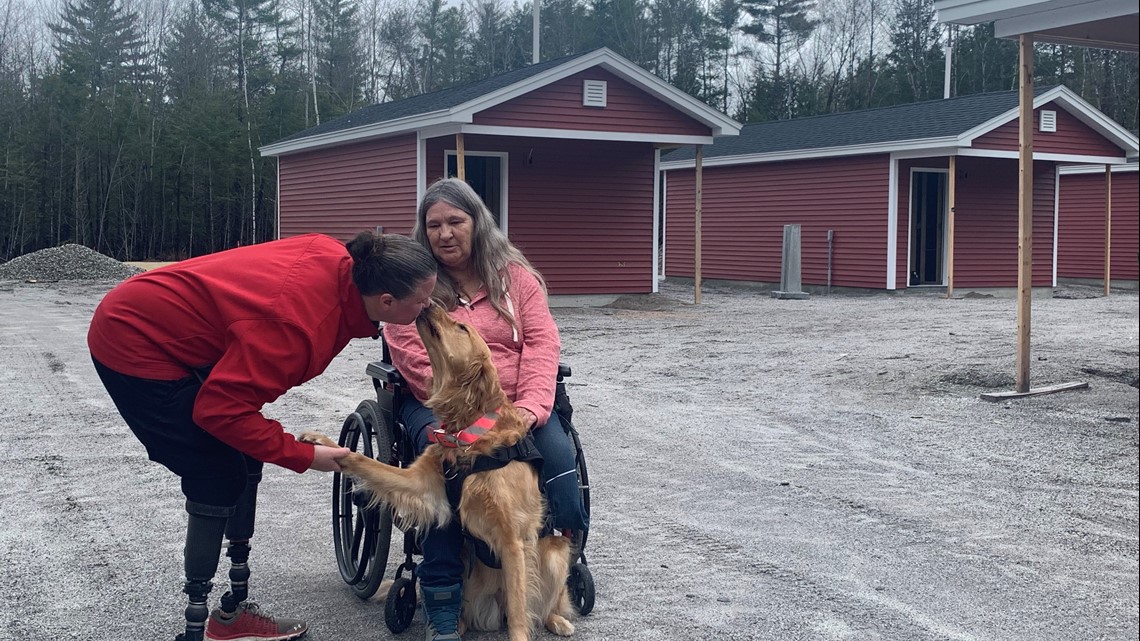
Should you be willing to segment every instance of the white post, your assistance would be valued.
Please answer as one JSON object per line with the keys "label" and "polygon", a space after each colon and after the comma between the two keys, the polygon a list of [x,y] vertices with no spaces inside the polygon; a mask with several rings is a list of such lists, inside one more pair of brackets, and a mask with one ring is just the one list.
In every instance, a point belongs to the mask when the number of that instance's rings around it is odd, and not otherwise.
{"label": "white post", "polygon": [[537,64],[540,60],[540,0],[532,0],[533,3],[532,8],[532,64]]}

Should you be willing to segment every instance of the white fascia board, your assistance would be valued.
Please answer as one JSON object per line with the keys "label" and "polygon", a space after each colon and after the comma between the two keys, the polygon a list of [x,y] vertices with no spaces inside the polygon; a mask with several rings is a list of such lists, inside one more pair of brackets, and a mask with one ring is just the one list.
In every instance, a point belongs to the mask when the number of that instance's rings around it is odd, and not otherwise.
{"label": "white fascia board", "polygon": [[1078,6],[1096,3],[1101,0],[934,0],[938,21],[960,24],[976,24],[1045,12],[1072,6]]}
{"label": "white fascia board", "polygon": [[1022,34],[1033,33],[1106,19],[1128,16],[1137,12],[1137,4],[1135,0],[1094,0],[1077,3],[1067,3],[1063,5],[1046,7],[1032,12],[996,20],[994,25],[995,37],[1006,38]]}
{"label": "white fascia board", "polygon": [[1124,164],[1127,159],[1123,156],[1116,157],[1070,154],[1040,153],[1034,152],[1034,160],[1051,161],[1061,163],[1079,163],[1110,164],[1115,165],[1120,164]]}
{"label": "white fascia board", "polygon": [[[1096,165],[1063,165],[1059,167],[1059,172],[1062,176],[1067,175],[1098,174],[1104,175],[1106,167],[1102,164]],[[1137,172],[1140,168],[1135,162],[1131,162],[1124,164],[1116,164],[1112,165],[1111,173],[1115,174]]]}
{"label": "white fascia board", "polygon": [[654,134],[585,130],[515,127],[467,124],[461,127],[461,131],[466,134],[520,137],[546,138],[647,143],[689,145],[710,145],[714,143],[713,136],[692,136],[668,134]]}
{"label": "white fascia board", "polygon": [[[731,156],[704,158],[703,167],[728,166],[825,158],[841,156],[867,155],[893,153],[913,153],[914,158],[926,155],[941,155],[945,148],[954,146],[958,140],[955,136],[907,141],[896,141],[867,145],[859,145],[755,154],[746,154]],[[695,159],[680,161],[662,162],[660,167],[664,170],[695,168]]]}
{"label": "white fascia board", "polygon": [[384,137],[407,133],[413,133],[419,129],[447,123],[451,120],[450,114],[444,110],[428,113],[326,133],[259,147],[259,152],[264,156],[278,156]]}
{"label": "white fascia board", "polygon": [[[1099,164],[1122,164],[1127,161],[1123,156],[1117,157],[1071,154],[1063,154],[1039,152],[1035,151],[1032,158],[1036,161],[1049,161],[1061,163],[1088,164],[1092,163]],[[1015,160],[1019,158],[1019,152],[1015,151],[964,148],[959,151],[960,156],[991,158],[1008,159]]]}
{"label": "white fascia board", "polygon": [[555,68],[494,92],[489,93],[455,107],[451,110],[454,115],[461,116],[465,122],[471,122],[474,114],[595,66],[600,66],[710,127],[714,136],[737,135],[742,125],[665,82],[654,75],[619,57],[607,48],[601,48]]}

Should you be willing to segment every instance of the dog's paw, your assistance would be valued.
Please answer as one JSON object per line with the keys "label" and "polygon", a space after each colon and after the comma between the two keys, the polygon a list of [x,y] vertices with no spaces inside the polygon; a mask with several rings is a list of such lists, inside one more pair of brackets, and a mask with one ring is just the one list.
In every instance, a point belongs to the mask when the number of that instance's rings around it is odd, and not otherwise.
{"label": "dog's paw", "polygon": [[338,447],[337,443],[327,436],[323,434],[315,432],[304,432],[296,439],[301,442],[306,443],[331,447]]}
{"label": "dog's paw", "polygon": [[557,614],[551,614],[545,622],[545,627],[551,632],[560,636],[570,636],[574,633],[575,629],[574,625],[567,619]]}

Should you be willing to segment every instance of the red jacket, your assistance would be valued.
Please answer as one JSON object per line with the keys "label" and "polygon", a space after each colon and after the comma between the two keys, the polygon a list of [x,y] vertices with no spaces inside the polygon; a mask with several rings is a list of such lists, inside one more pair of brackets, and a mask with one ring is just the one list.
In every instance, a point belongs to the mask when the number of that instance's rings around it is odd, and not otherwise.
{"label": "red jacket", "polygon": [[301,472],[308,468],[314,457],[313,446],[297,442],[279,423],[260,414],[263,405],[274,401],[286,391],[322,373],[352,338],[377,336],[377,324],[369,319],[351,275],[352,260],[343,244],[330,237],[313,234],[229,250],[176,263],[132,277],[110,291],[96,309],[87,338],[92,357],[119,373],[144,379],[175,380],[193,375],[192,369],[213,367],[196,398],[193,416],[196,423],[213,436],[253,458]]}

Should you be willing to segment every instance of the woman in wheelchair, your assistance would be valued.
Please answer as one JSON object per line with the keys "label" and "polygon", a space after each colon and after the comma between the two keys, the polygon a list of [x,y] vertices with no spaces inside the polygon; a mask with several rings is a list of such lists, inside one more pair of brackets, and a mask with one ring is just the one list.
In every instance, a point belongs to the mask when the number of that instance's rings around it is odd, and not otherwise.
{"label": "woman in wheelchair", "polygon": [[[442,179],[429,186],[418,208],[413,237],[432,252],[440,267],[433,298],[457,320],[477,329],[491,350],[503,389],[530,424],[536,445],[543,457],[541,480],[553,528],[566,535],[589,527],[577,480],[575,450],[556,413],[552,412],[560,346],[558,329],[550,313],[543,278],[498,227],[485,204],[468,184],[458,179]],[[423,562],[417,566],[430,640],[459,640],[457,625],[461,599],[463,533],[455,520],[449,527],[422,533]],[[419,454],[427,447],[429,431],[439,423],[422,402],[431,395],[431,370],[428,356],[415,327],[386,324],[383,332],[393,363],[403,376],[413,397],[400,401],[400,418]]]}

